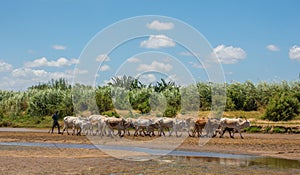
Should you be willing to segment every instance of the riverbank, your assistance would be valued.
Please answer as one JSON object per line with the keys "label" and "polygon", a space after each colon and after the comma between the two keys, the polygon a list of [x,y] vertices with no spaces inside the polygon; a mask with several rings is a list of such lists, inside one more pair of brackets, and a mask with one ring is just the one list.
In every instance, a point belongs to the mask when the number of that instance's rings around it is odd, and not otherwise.
{"label": "riverbank", "polygon": [[[300,174],[299,168],[289,168],[278,166],[273,167],[268,165],[268,162],[256,163],[252,161],[241,161],[241,159],[203,158],[180,156],[166,156],[153,160],[136,162],[116,158],[110,156],[98,149],[70,148],[53,147],[49,148],[43,147],[21,146],[2,146],[0,148],[0,172],[7,174],[238,174]],[[199,138],[186,138],[182,144],[176,149],[179,150],[226,153],[271,156],[299,160],[300,154],[300,139],[298,134],[250,134],[244,133],[245,140],[236,136],[234,140],[226,136],[223,138],[215,138],[211,139],[203,146],[199,146]],[[91,140],[85,136],[77,136],[53,134],[49,134],[47,130],[37,130],[38,132],[27,129],[23,132],[19,131],[0,131],[0,142],[19,142],[54,143],[77,144],[91,144]],[[135,137],[130,136],[125,139],[133,139],[140,141],[146,141],[152,138],[144,137]],[[273,163],[281,165],[283,162],[271,162]],[[174,136],[166,139],[178,139]]]}

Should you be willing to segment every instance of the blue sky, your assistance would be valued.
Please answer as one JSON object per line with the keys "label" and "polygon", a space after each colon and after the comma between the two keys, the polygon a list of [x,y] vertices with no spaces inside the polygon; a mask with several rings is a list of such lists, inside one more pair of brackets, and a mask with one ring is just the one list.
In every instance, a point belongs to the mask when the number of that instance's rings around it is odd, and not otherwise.
{"label": "blue sky", "polygon": [[[117,1],[113,0],[107,1],[59,0],[29,0],[25,1],[17,0],[2,0],[0,8],[0,89],[21,90],[39,82],[46,82],[53,78],[66,77],[71,83],[76,64],[80,62],[80,56],[96,34],[119,21],[137,16],[150,15],[158,15],[165,16],[180,20],[198,30],[209,43],[213,52],[218,56],[224,73],[226,82],[239,81],[243,82],[249,80],[254,82],[265,81],[271,82],[284,80],[291,81],[299,80],[300,64],[300,2],[296,0],[282,1],[265,0],[237,1],[139,1],[130,0],[126,1]],[[170,40],[172,44],[155,40],[158,47],[142,44],[150,40],[150,36],[141,37],[124,43],[108,55],[99,53],[98,64],[102,63],[96,76],[96,84],[104,84],[113,76],[118,75],[118,70],[123,70],[126,62],[134,63],[135,67],[127,67],[135,71],[132,75],[138,75],[138,70],[144,69],[145,74],[141,78],[147,83],[159,80],[159,75],[152,72],[159,72],[171,80],[178,81],[181,74],[176,74],[171,70],[178,70],[178,66],[174,62],[179,61],[196,81],[208,81],[206,67],[196,62],[196,57],[192,58],[189,53],[176,43],[172,45],[173,38],[168,37],[166,31],[171,32],[175,30],[177,26],[171,21],[160,19],[153,19],[145,23],[145,27],[153,23],[154,29],[148,26],[149,31],[153,32],[152,40],[161,35],[165,42]],[[78,75],[86,76],[86,70],[77,68]],[[122,35],[125,31],[116,31],[117,36]],[[158,27],[168,27],[164,30]]]}

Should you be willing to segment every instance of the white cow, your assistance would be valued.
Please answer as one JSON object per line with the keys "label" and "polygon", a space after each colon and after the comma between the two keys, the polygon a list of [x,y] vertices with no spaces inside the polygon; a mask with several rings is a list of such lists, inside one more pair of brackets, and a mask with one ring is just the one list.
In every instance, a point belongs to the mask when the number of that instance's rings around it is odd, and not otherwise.
{"label": "white cow", "polygon": [[160,134],[160,129],[159,120],[162,118],[152,118],[151,120],[154,122],[150,123],[149,127],[148,125],[147,133],[150,137],[152,136],[156,136],[155,135],[154,131],[157,130],[159,136]]}
{"label": "white cow", "polygon": [[[221,138],[224,134],[226,128],[231,129],[232,129],[239,132],[241,138],[243,139],[243,137],[241,133],[241,131],[242,129],[250,126],[250,121],[246,120],[243,120],[239,118],[238,119],[222,118],[220,121],[220,128],[221,136],[220,136]],[[234,138],[234,132],[233,133],[232,138]]]}
{"label": "white cow", "polygon": [[162,118],[161,118],[156,121],[159,126],[159,132],[160,130],[159,136],[161,136],[161,133],[165,136],[164,130],[167,129],[169,132],[169,136],[171,136],[173,131],[174,130],[170,130],[173,129],[174,124],[174,120],[176,119],[164,117]]}
{"label": "white cow", "polygon": [[[87,135],[90,130],[91,126],[90,120],[89,122],[86,118],[84,118],[79,117],[73,121],[73,134],[80,135],[81,135],[81,132],[85,132],[85,135]],[[76,128],[76,132],[75,134],[75,130]]]}
{"label": "white cow", "polygon": [[205,126],[206,136],[209,137],[214,137],[216,136],[218,131],[219,131],[220,125],[220,119],[218,118],[208,118],[207,123]]}
{"label": "white cow", "polygon": [[145,136],[149,134],[145,132],[145,129],[148,133],[149,128],[148,130],[149,126],[153,123],[153,120],[151,119],[146,119],[140,118],[138,119],[133,121],[133,124],[135,128],[134,136],[137,136],[139,131],[140,135],[140,136],[144,136],[141,134],[143,131],[144,135]]}
{"label": "white cow", "polygon": [[[90,131],[90,135],[95,135],[104,133],[98,129],[102,129],[103,131],[103,129],[102,125],[103,126],[102,124],[100,128],[99,125],[99,121],[102,121],[100,120],[106,118],[106,116],[100,115],[92,115],[88,117],[89,122],[90,120],[91,126]],[[96,128],[96,130],[94,133],[94,128]]]}
{"label": "white cow", "polygon": [[106,131],[107,127],[106,123],[107,117],[105,116],[100,117],[98,119],[98,124],[97,122],[98,126],[98,132],[101,137],[107,134]]}
{"label": "white cow", "polygon": [[72,128],[73,130],[74,124],[74,119],[75,121],[78,117],[71,116],[68,116],[64,117],[64,127],[62,132],[62,136],[65,130],[66,130],[68,135],[69,135],[68,128]]}
{"label": "white cow", "polygon": [[[189,127],[189,126],[187,122],[185,121],[187,120],[183,120],[175,119],[173,123],[173,130],[175,133],[177,137],[181,137],[182,136],[182,132],[185,131],[187,131],[188,133]],[[181,132],[180,136],[179,134],[178,136],[178,132]]]}

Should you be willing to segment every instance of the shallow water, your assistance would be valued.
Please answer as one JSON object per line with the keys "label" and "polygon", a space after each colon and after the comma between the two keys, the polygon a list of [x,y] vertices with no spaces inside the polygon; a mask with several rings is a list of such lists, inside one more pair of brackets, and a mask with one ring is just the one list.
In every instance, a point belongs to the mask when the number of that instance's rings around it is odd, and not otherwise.
{"label": "shallow water", "polygon": [[300,161],[296,160],[283,159],[279,158],[267,157],[247,155],[237,154],[229,154],[209,152],[180,151],[176,150],[170,152],[170,150],[156,149],[136,147],[126,146],[115,146],[103,145],[81,144],[75,144],[53,143],[29,142],[0,142],[0,149],[7,150],[8,148],[7,146],[35,147],[63,148],[80,148],[91,149],[112,150],[116,150],[131,151],[136,152],[145,153],[157,156],[162,155],[162,157],[158,160],[162,161],[169,162],[176,160],[192,161],[216,163],[222,165],[232,165],[242,167],[257,166],[261,166],[270,168],[289,169],[291,168],[296,169],[300,169]]}
{"label": "shallow water", "polygon": [[154,155],[165,155],[167,154],[171,156],[182,156],[201,157],[205,157],[226,158],[231,158],[235,159],[244,158],[252,158],[256,156],[254,156],[237,154],[226,154],[222,153],[206,152],[183,151],[174,150],[174,151],[159,149],[144,148],[140,147],[128,146],[103,145],[83,144],[75,144],[53,143],[31,142],[0,142],[0,145],[13,146],[27,146],[40,147],[44,147],[71,148],[80,148],[91,149],[112,150],[120,150],[138,152],[146,153]]}

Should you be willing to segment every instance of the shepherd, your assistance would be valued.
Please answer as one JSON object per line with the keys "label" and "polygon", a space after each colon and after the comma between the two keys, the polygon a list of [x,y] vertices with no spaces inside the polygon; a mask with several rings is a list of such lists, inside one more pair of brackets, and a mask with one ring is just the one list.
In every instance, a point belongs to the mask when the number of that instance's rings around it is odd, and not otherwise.
{"label": "shepherd", "polygon": [[58,122],[59,117],[58,112],[57,110],[52,116],[53,122],[52,130],[51,134],[53,134],[53,131],[56,126],[58,127],[58,134],[61,134],[60,130],[60,126]]}

